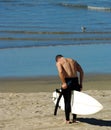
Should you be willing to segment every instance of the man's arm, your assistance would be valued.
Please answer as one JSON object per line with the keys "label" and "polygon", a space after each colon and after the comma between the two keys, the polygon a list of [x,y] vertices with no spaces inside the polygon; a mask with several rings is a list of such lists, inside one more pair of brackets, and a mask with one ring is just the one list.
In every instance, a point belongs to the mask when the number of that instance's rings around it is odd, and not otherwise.
{"label": "man's arm", "polygon": [[59,73],[59,76],[61,80],[62,84],[62,88],[65,89],[67,88],[67,83],[66,85],[64,74],[62,66],[60,63],[56,63],[57,68]]}
{"label": "man's arm", "polygon": [[59,63],[56,64],[58,70],[59,76],[60,78],[62,83],[65,83],[65,77],[64,77],[62,65]]}
{"label": "man's arm", "polygon": [[76,62],[76,66],[78,73],[79,71],[80,77],[80,84],[82,90],[82,85],[84,74],[82,67]]}

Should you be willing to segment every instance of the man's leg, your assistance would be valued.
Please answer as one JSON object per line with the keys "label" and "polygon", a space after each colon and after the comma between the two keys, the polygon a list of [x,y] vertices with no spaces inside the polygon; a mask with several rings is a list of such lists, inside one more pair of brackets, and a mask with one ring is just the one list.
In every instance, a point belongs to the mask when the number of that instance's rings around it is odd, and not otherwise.
{"label": "man's leg", "polygon": [[77,118],[77,115],[75,114],[73,114],[73,122],[76,122]]}
{"label": "man's leg", "polygon": [[68,123],[70,119],[71,105],[70,106],[71,99],[71,91],[67,90],[66,89],[64,93],[63,93],[65,104],[65,114],[66,120]]}

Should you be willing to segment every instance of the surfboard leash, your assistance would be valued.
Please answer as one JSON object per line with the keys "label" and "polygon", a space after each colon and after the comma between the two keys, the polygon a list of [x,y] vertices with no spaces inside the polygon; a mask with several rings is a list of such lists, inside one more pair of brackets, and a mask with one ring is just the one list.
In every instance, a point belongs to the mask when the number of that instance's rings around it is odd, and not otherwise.
{"label": "surfboard leash", "polygon": [[62,91],[61,91],[57,89],[56,88],[56,92],[59,93],[60,93],[60,94],[57,100],[54,111],[54,115],[56,116],[57,115],[57,111],[59,107],[59,103],[61,98],[63,94]]}

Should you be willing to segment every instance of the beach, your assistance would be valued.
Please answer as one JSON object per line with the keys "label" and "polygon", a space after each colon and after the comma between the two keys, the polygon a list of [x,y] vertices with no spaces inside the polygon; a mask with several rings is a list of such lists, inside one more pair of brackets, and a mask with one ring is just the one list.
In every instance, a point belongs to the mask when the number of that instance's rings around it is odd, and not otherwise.
{"label": "beach", "polygon": [[[70,0],[58,0],[54,1],[50,0],[22,0],[18,1],[10,0],[2,0],[0,3],[1,14],[0,15],[0,130],[74,130],[72,129],[79,130],[107,130],[111,129],[111,19],[109,19],[111,12],[111,0],[95,0],[91,1],[87,0],[83,1],[79,0],[78,1]],[[83,92],[92,96],[98,100],[104,107],[101,111],[95,114],[86,116],[77,115],[79,123],[75,124],[66,124],[65,121],[64,111],[58,109],[58,115],[54,117],[54,104],[52,100],[52,94],[55,89],[61,87],[61,82],[57,75],[57,70],[55,61],[55,57],[57,54],[61,54],[65,57],[69,57],[77,61],[82,67],[85,73],[83,88]],[[85,27],[85,30],[80,29]]]}
{"label": "beach", "polygon": [[59,109],[58,112],[57,116],[53,116],[54,110],[54,104],[52,101],[52,93],[56,88],[60,88],[61,83],[60,82],[59,78],[56,76],[48,76],[32,78],[10,78],[0,79],[0,130],[74,130],[72,129],[79,130],[83,129],[86,130],[97,130],[99,129],[104,130],[108,129],[107,130],[111,129],[111,86],[111,75],[109,74],[86,74],[84,78],[83,91],[84,92],[92,96],[98,100],[103,106],[104,108],[99,112],[95,114],[91,115],[84,116],[78,115],[78,119],[79,123],[67,124],[66,125],[65,120],[64,111],[63,111]]}

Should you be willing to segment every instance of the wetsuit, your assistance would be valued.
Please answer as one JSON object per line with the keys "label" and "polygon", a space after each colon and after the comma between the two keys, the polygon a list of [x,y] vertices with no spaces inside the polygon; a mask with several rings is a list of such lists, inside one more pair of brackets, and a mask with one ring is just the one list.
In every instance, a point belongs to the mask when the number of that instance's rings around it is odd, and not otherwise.
{"label": "wetsuit", "polygon": [[[70,105],[71,101],[71,91],[75,90],[80,91],[80,86],[78,82],[78,78],[77,77],[75,78],[65,78],[65,80],[67,84],[68,87],[66,89],[62,89],[64,99],[65,105],[65,116],[67,121],[69,121],[70,117],[71,107],[71,103]],[[76,120],[76,116],[78,115],[74,114],[73,115],[73,120]]]}

